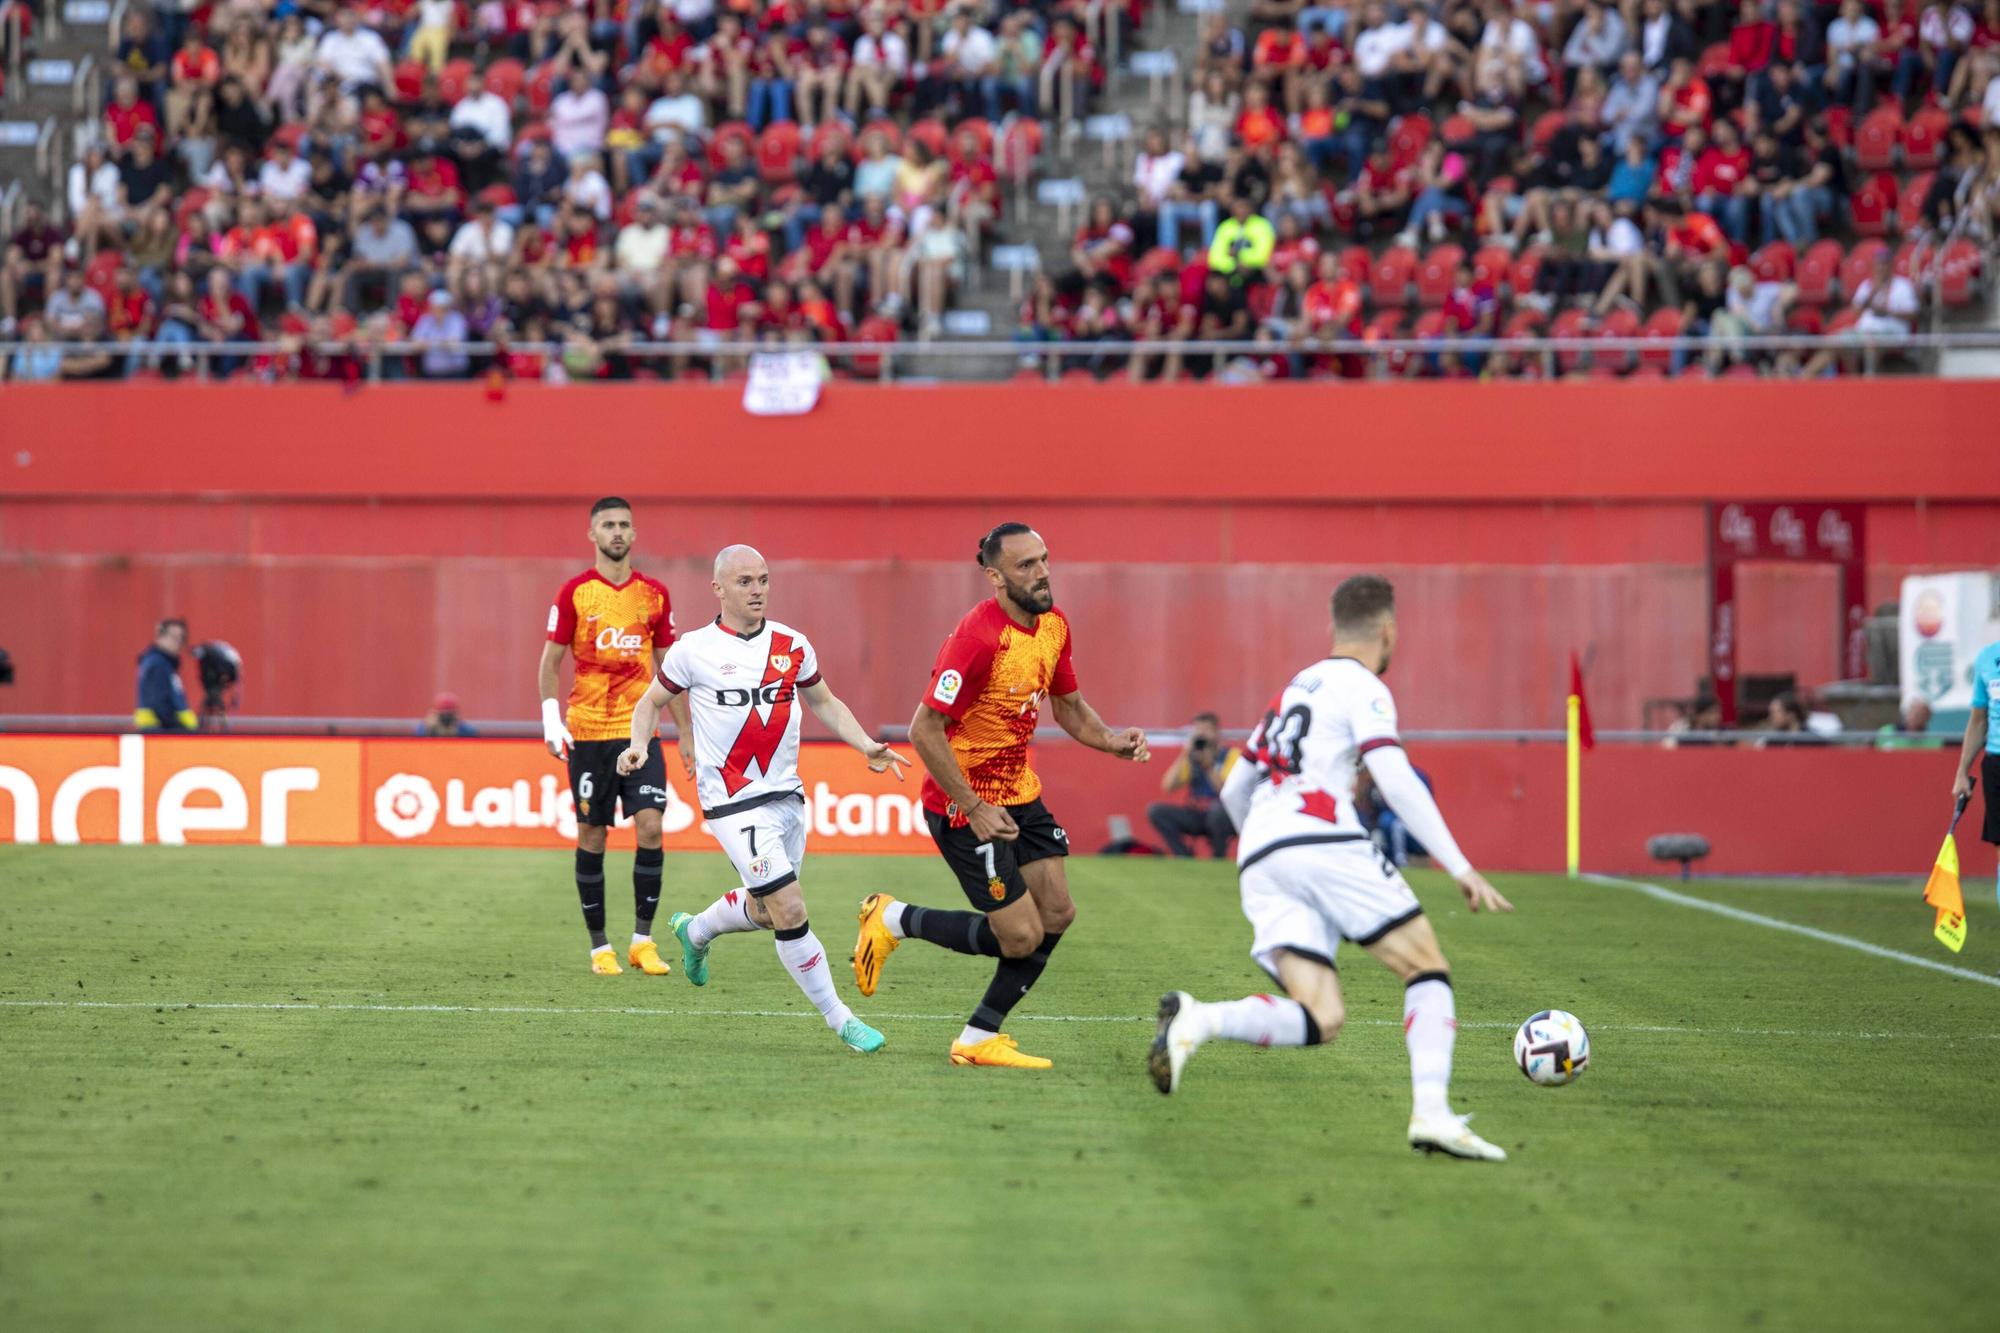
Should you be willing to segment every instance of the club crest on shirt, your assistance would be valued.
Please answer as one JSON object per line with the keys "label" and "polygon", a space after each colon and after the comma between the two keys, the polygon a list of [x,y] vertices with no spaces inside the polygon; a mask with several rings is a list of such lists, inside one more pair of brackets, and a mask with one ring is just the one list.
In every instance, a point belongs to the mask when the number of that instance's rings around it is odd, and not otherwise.
{"label": "club crest on shirt", "polygon": [[991,897],[996,901],[1002,901],[1006,895],[1006,886],[1000,878],[994,877],[989,880],[988,889]]}
{"label": "club crest on shirt", "polygon": [[791,654],[773,654],[770,658],[771,667],[780,674],[786,673],[790,670],[793,660]]}
{"label": "club crest on shirt", "polygon": [[770,858],[768,856],[758,858],[749,864],[747,871],[752,878],[761,879],[768,877],[772,868]]}

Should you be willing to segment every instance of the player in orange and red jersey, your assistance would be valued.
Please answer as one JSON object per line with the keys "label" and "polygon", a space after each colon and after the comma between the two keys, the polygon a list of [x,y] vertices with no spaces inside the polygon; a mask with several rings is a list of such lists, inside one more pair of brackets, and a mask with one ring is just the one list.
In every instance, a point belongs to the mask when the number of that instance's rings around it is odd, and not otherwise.
{"label": "player in orange and red jersey", "polygon": [[939,652],[924,699],[911,725],[911,741],[929,772],[922,796],[931,835],[977,911],[951,911],[906,904],[878,892],[863,900],[853,963],[861,993],[873,996],[885,959],[905,938],[919,938],[959,952],[998,958],[994,980],[948,1054],[952,1064],[1047,1069],[1052,1061],[1022,1053],[1000,1028],[1006,1016],[1038,979],[1075,913],[1066,878],[1067,835],[1041,801],[1042,786],[1029,758],[1031,741],[1044,700],[1066,733],[1094,749],[1142,763],[1150,758],[1142,729],[1111,730],[1082,697],[1072,663],[1070,623],[1052,601],[1048,549],[1038,534],[1022,523],[1005,523],[992,530],[980,543],[978,560],[996,594],[964,617]]}
{"label": "player in orange and red jersey", "polygon": [[[539,675],[545,742],[553,756],[567,760],[577,822],[575,881],[591,943],[591,971],[606,976],[622,972],[605,932],[603,861],[608,831],[620,806],[634,823],[637,843],[633,873],[635,925],[627,961],[650,976],[670,972],[649,933],[662,887],[662,813],[668,801],[664,760],[656,742],[645,764],[628,776],[618,773],[618,758],[628,744],[633,706],[649,687],[661,657],[676,638],[667,588],[630,567],[635,533],[630,503],[619,497],[605,497],[591,508],[589,535],[597,556],[593,566],[565,583],[550,607]],[[558,701],[560,661],[567,650],[576,660],[566,717]],[[684,766],[691,756],[684,702],[673,709]]]}

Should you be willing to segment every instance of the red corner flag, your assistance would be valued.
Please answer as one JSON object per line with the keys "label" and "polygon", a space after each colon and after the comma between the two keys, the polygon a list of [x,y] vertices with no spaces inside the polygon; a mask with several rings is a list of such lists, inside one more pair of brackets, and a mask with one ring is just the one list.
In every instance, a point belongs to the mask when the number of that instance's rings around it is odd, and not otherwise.
{"label": "red corner flag", "polygon": [[1594,734],[1584,690],[1582,672],[1577,654],[1572,650],[1569,655],[1569,669],[1570,673],[1569,694],[1577,700],[1578,710],[1578,731],[1580,744],[1583,749],[1594,748]]}

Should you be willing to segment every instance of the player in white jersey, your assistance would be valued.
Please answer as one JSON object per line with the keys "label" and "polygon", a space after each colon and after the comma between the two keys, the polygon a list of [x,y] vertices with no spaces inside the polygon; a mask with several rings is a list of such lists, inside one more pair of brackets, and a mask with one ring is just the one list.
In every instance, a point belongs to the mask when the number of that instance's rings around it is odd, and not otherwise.
{"label": "player in white jersey", "polygon": [[1402,875],[1371,844],[1355,808],[1356,781],[1364,763],[1383,797],[1443,869],[1457,881],[1472,911],[1513,909],[1465,858],[1397,739],[1395,704],[1383,680],[1396,642],[1393,589],[1383,578],[1364,575],[1345,580],[1332,596],[1333,655],[1298,672],[1276,699],[1220,793],[1239,831],[1238,863],[1243,910],[1253,927],[1252,957],[1284,990],[1288,999],[1261,994],[1230,1002],[1202,1003],[1182,991],[1163,996],[1147,1068],[1161,1093],[1177,1091],[1187,1059],[1205,1040],[1223,1038],[1264,1046],[1310,1046],[1333,1040],[1345,1017],[1333,956],[1343,938],[1367,950],[1405,982],[1404,1027],[1413,1081],[1413,1109],[1407,1136],[1413,1148],[1473,1159],[1503,1161],[1505,1151],[1474,1134],[1450,1108],[1447,1091],[1457,1024],[1449,970],[1430,924]]}
{"label": "player in white jersey", "polygon": [[713,586],[721,607],[715,621],[680,637],[667,652],[652,685],[634,708],[630,746],[618,760],[621,773],[643,763],[665,704],[684,693],[689,701],[698,798],[709,825],[744,882],[699,914],[676,913],[670,923],[682,946],[685,975],[697,987],[707,982],[709,946],[722,934],[772,929],[781,961],[842,1043],[864,1053],[880,1049],[885,1039],[840,1001],[820,943],[811,931],[798,880],[806,842],[807,815],[803,786],[797,771],[800,721],[792,703],[800,699],[836,736],[865,755],[873,771],[893,770],[899,782],[908,759],[870,737],[822,679],[813,646],[799,631],[765,617],[770,579],[766,561],[755,549],[735,544],[717,554]]}

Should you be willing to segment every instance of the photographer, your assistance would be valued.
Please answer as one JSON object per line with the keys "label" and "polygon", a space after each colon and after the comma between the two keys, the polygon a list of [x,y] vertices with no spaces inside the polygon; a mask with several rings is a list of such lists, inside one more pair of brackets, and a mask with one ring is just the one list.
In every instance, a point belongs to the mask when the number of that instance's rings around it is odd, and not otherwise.
{"label": "photographer", "polygon": [[474,728],[461,717],[459,697],[454,693],[444,692],[437,696],[430,710],[417,728],[417,735],[425,737],[468,737],[476,734]]}
{"label": "photographer", "polygon": [[1235,832],[1228,815],[1218,798],[1222,785],[1241,751],[1221,745],[1218,720],[1214,714],[1202,713],[1192,720],[1188,744],[1182,755],[1163,776],[1162,789],[1169,796],[1180,794],[1181,802],[1161,801],[1149,806],[1146,817],[1176,857],[1192,857],[1188,837],[1207,838],[1215,858],[1224,859]]}
{"label": "photographer", "polygon": [[188,632],[185,620],[177,617],[162,620],[156,628],[155,640],[139,655],[133,723],[138,731],[191,732],[197,729],[197,716],[189,707],[186,691],[180,675],[181,654],[186,647]]}

